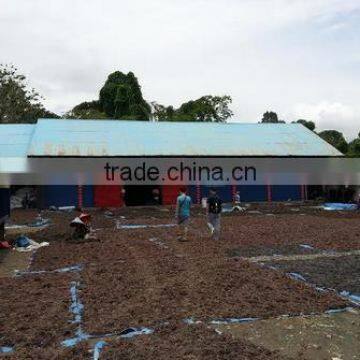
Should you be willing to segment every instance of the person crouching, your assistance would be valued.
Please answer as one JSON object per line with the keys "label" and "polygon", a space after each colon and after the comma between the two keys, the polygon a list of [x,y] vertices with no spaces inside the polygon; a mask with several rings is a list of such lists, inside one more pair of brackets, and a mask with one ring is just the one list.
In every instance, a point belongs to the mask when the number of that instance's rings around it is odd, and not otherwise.
{"label": "person crouching", "polygon": [[89,214],[85,214],[83,213],[78,217],[77,217],[71,221],[70,226],[74,229],[72,235],[72,240],[74,240],[78,241],[83,240],[87,238],[90,232],[90,226],[91,218]]}

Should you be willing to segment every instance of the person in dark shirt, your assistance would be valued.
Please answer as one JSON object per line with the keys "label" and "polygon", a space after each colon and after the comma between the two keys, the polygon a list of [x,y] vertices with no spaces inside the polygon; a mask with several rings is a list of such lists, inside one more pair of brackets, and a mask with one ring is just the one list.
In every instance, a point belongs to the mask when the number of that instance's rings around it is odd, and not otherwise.
{"label": "person in dark shirt", "polygon": [[209,197],[207,200],[207,210],[208,224],[211,231],[212,238],[215,240],[219,240],[220,237],[221,225],[222,200],[218,197],[216,190],[217,189],[211,189],[210,192]]}

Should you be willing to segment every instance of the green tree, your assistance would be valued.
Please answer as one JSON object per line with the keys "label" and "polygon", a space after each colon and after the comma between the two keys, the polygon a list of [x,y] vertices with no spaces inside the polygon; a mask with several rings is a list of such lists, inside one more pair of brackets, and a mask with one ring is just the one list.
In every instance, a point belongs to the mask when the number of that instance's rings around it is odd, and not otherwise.
{"label": "green tree", "polygon": [[88,102],[84,102],[76,106],[71,110],[63,115],[63,118],[70,119],[106,119],[110,118],[102,111],[99,101],[95,100],[95,101]]}
{"label": "green tree", "polygon": [[[279,121],[277,113],[272,111],[268,111],[263,114],[263,119],[262,117],[261,123],[279,123]],[[285,121],[281,121],[282,123]]]}
{"label": "green tree", "polygon": [[309,129],[309,130],[314,131],[316,126],[314,122],[313,121],[303,120],[305,119],[300,119],[293,123],[297,123],[301,124]]}
{"label": "green tree", "polygon": [[155,102],[152,102],[151,104],[153,108],[153,118],[159,121],[167,121],[165,120],[173,121],[175,117],[175,113],[176,111],[173,106],[166,106],[159,104]]}
{"label": "green tree", "polygon": [[350,142],[348,146],[348,150],[347,155],[349,156],[360,157],[360,135],[359,137]]}
{"label": "green tree", "polygon": [[156,120],[161,121],[189,121],[212,122],[224,122],[234,114],[229,107],[232,101],[231,97],[227,95],[223,96],[215,96],[207,95],[195,100],[191,100],[183,104],[177,109],[175,109],[171,106],[166,107],[157,103],[153,103],[154,110],[153,115]]}
{"label": "green tree", "polygon": [[116,71],[108,76],[108,78],[101,90],[99,99],[100,109],[102,111],[110,118],[140,120],[149,120],[151,116],[151,107],[144,99],[142,95],[141,88],[135,75],[131,72],[125,74],[119,71]]}
{"label": "green tree", "polygon": [[56,114],[46,110],[41,102],[42,98],[34,89],[28,87],[25,76],[18,73],[18,69],[12,65],[0,65],[0,123],[35,123],[38,118],[59,118]]}
{"label": "green tree", "polygon": [[345,139],[342,133],[338,131],[334,130],[326,130],[319,133],[318,134],[321,138],[333,146],[343,154],[347,153],[348,148],[348,144]]}

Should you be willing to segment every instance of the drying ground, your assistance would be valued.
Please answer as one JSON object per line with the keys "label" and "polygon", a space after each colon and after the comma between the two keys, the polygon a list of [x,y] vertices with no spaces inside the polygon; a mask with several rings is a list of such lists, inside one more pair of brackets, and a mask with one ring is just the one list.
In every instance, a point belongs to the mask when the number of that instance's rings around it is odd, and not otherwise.
{"label": "drying ground", "polygon": [[[108,218],[103,210],[91,211],[97,240],[78,243],[71,241],[69,223],[76,213],[44,212],[43,216],[52,219],[52,225],[40,231],[30,233],[33,240],[50,242],[50,246],[39,249],[33,256],[28,273],[21,276],[0,278],[0,288],[4,310],[0,318],[0,346],[13,347],[13,352],[6,357],[17,359],[87,359],[93,356],[87,352],[94,343],[86,335],[99,339],[104,337],[108,344],[102,352],[100,359],[281,359],[282,355],[274,349],[269,350],[246,339],[217,333],[208,327],[215,320],[249,318],[273,319],[283,315],[298,316],[323,313],[328,310],[345,308],[351,304],[334,291],[319,291],[305,283],[288,277],[287,272],[298,272],[315,285],[354,293],[358,291],[359,268],[354,266],[360,260],[356,255],[333,259],[319,257],[315,260],[257,263],[248,258],[266,255],[304,256],[335,252],[349,252],[360,249],[360,216],[356,214],[330,213],[304,207],[275,206],[271,208],[257,207],[254,213],[247,212],[223,216],[223,231],[221,241],[215,242],[209,238],[205,217],[196,208],[187,243],[177,241],[177,228],[158,225],[174,223],[173,210],[165,208],[138,208],[117,210]],[[126,339],[116,336],[129,327],[152,329],[155,333]],[[14,211],[12,221],[17,224],[32,223],[37,213],[33,211]],[[72,337],[80,341],[71,348],[65,348],[61,342]],[[157,227],[121,229],[121,225],[157,225]],[[341,269],[337,277],[332,275],[336,268]],[[8,241],[14,240],[15,235],[8,235]],[[275,265],[276,270],[267,265]]]}

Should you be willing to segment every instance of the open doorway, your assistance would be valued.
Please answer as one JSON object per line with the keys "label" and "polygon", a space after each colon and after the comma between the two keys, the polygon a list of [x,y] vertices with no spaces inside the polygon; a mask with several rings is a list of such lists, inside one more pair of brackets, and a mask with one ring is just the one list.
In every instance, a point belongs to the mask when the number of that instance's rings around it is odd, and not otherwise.
{"label": "open doorway", "polygon": [[160,186],[153,186],[149,185],[143,186],[138,186],[130,185],[125,187],[125,202],[127,206],[141,206],[158,205],[162,204],[161,191]]}

